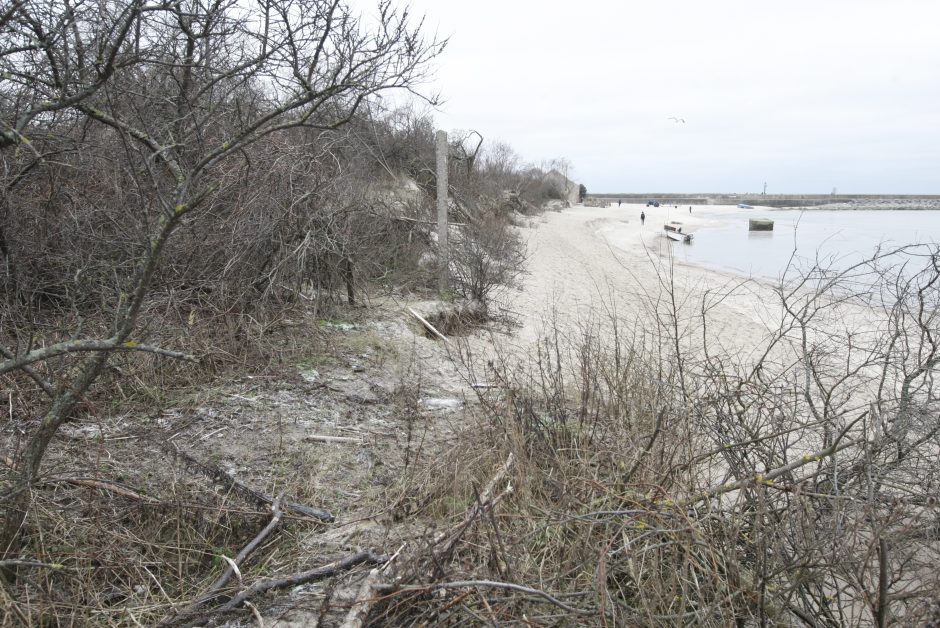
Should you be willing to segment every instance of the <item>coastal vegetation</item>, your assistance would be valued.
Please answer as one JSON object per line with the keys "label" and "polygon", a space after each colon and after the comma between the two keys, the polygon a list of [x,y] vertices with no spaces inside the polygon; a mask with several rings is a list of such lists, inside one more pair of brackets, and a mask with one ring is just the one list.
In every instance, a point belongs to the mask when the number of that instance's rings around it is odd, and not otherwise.
{"label": "coastal vegetation", "polygon": [[[539,226],[540,213],[565,207],[568,164],[527,165],[507,146],[468,130],[450,133],[450,286],[443,291],[435,217],[435,125],[415,107],[391,107],[379,95],[402,90],[421,98],[422,81],[446,43],[429,36],[420,19],[384,0],[375,14],[360,18],[341,0],[12,2],[0,11],[0,389],[6,408],[0,427],[0,622],[4,625],[269,625],[281,619],[301,625],[920,625],[940,621],[938,474],[940,431],[934,374],[940,361],[940,250],[929,244],[878,252],[847,267],[797,267],[771,288],[761,339],[744,348],[716,332],[715,308],[754,287],[744,279],[693,292],[680,285],[671,259],[650,258],[656,282],[634,298],[644,324],[607,303],[584,316],[559,313],[536,342],[518,352],[508,341],[520,315],[505,304],[527,267],[526,234]],[[433,329],[406,326],[409,310]]]}
{"label": "coastal vegetation", "polygon": [[[419,290],[434,285],[436,254],[432,232],[433,122],[413,109],[383,109],[380,96],[392,90],[416,95],[431,64],[447,43],[426,35],[421,20],[387,2],[379,2],[377,14],[359,18],[345,2],[312,0],[255,3],[114,1],[50,3],[16,0],[0,10],[0,195],[0,376],[7,403],[0,482],[3,515],[0,548],[5,622],[86,623],[106,604],[114,575],[102,567],[102,555],[137,538],[159,546],[166,521],[185,528],[194,517],[191,508],[120,488],[124,469],[112,476],[98,464],[63,450],[63,434],[93,433],[100,417],[128,413],[128,428],[144,449],[169,438],[143,414],[168,402],[167,391],[240,368],[249,373],[281,357],[269,334],[295,311],[320,319],[337,307],[355,307],[370,291]],[[463,226],[452,262],[456,294],[485,303],[493,284],[512,282],[522,245],[509,229],[509,214],[529,213],[558,190],[541,169],[524,167],[505,145],[485,150],[459,134],[452,145],[452,220]],[[134,514],[122,542],[83,524],[106,514],[79,492],[59,502],[56,486],[82,487],[160,507],[159,512]],[[191,550],[208,553],[247,525],[243,516],[220,511],[209,526],[196,510]],[[162,556],[129,560],[146,581],[175,562]],[[211,563],[192,571],[180,561],[176,591],[182,595]],[[68,530],[55,544],[46,535],[53,529]],[[136,469],[145,477],[156,469]]]}
{"label": "coastal vegetation", "polygon": [[[444,609],[432,598],[413,598],[413,605],[387,608],[394,620],[453,618],[525,617],[540,623],[579,623],[582,614],[607,625],[780,625],[847,626],[935,625],[937,614],[938,507],[936,494],[940,431],[934,373],[940,361],[937,328],[940,249],[933,245],[882,251],[848,269],[791,268],[768,309],[779,314],[757,346],[724,345],[715,334],[717,304],[751,288],[745,279],[692,297],[675,286],[671,261],[659,267],[660,289],[645,304],[642,326],[608,306],[606,314],[553,323],[529,362],[500,361],[494,374],[504,393],[482,395],[483,417],[465,431],[455,455],[438,462],[424,493],[431,504],[474,503],[488,477],[500,478],[496,490],[512,491],[480,519],[453,560],[475,565],[475,579],[535,583],[555,599],[514,598]],[[423,573],[428,590],[436,582]]]}

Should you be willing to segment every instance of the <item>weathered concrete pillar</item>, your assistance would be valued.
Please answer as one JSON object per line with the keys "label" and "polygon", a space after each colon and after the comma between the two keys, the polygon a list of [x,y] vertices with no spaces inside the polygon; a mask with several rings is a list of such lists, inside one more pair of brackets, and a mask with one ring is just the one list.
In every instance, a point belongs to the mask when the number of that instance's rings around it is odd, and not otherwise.
{"label": "weathered concrete pillar", "polygon": [[437,198],[438,220],[438,243],[440,259],[440,292],[446,292],[450,289],[449,274],[448,229],[448,175],[447,156],[448,150],[447,135],[445,131],[439,130],[436,135]]}

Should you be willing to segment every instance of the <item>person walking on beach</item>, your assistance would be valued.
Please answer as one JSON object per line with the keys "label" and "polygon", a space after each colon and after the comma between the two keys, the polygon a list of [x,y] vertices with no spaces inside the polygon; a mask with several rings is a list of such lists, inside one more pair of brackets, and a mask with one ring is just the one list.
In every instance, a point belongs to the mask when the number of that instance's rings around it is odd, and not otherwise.
{"label": "person walking on beach", "polygon": [[623,199],[618,199],[618,209],[621,206],[622,200]]}
{"label": "person walking on beach", "polygon": [[692,206],[690,206],[689,208],[689,212],[691,215],[692,211]]}
{"label": "person walking on beach", "polygon": [[645,224],[645,212],[641,211],[641,217],[640,215],[641,221],[641,225]]}

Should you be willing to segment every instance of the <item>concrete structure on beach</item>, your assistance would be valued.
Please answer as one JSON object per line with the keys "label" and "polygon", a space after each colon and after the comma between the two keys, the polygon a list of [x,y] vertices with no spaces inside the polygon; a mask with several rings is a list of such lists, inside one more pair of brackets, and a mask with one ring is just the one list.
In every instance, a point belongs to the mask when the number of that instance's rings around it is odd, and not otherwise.
{"label": "concrete structure on beach", "polygon": [[572,181],[556,169],[553,169],[544,176],[548,180],[558,187],[562,194],[562,199],[571,205],[579,203],[579,195],[580,185]]}

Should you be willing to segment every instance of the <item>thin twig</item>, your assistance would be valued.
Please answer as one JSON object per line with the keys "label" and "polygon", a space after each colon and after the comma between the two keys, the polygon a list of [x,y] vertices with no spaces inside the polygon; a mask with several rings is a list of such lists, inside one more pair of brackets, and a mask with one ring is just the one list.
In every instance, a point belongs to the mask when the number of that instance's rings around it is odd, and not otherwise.
{"label": "thin twig", "polygon": [[47,563],[39,561],[20,559],[8,559],[6,560],[0,560],[0,568],[13,567],[24,567],[47,568],[56,571],[68,570],[70,568],[58,563]]}
{"label": "thin twig", "polygon": [[544,591],[512,583],[486,580],[467,580],[433,584],[425,586],[415,585],[400,587],[397,591],[426,591],[438,589],[455,589],[469,587],[484,587],[511,590],[542,598],[551,603],[569,612],[580,614],[593,614],[593,612],[568,605]]}
{"label": "thin twig", "polygon": [[42,482],[45,485],[51,484],[64,483],[79,487],[102,490],[131,499],[150,504],[159,504],[160,500],[140,493],[131,489],[100,480],[80,478],[51,478]]}
{"label": "thin twig", "polygon": [[386,562],[388,556],[378,555],[371,550],[355,553],[335,562],[284,578],[261,580],[240,592],[228,602],[212,612],[222,614],[238,607],[244,602],[257,595],[273,589],[279,589],[301,585],[310,582],[324,579],[351,569],[361,564],[380,564]]}
{"label": "thin twig", "polygon": [[168,625],[178,617],[193,615],[208,602],[215,598],[236,572],[237,566],[243,563],[248,556],[255,551],[262,542],[279,526],[283,513],[281,506],[282,496],[278,496],[272,505],[272,517],[268,524],[244,547],[232,561],[220,577],[208,588],[206,592],[184,609],[164,619],[159,625],[164,626]]}
{"label": "thin twig", "polygon": [[0,362],[0,374],[16,369],[21,369],[33,363],[68,353],[79,352],[108,351],[134,351],[154,353],[168,357],[194,362],[198,361],[195,356],[150,345],[141,344],[131,341],[118,342],[114,339],[103,340],[91,339],[67,341],[32,351],[24,355],[8,359]]}
{"label": "thin twig", "polygon": [[[21,368],[28,376],[32,378],[41,389],[50,397],[54,398],[56,394],[54,385],[42,377],[36,370],[29,366],[24,365]],[[16,355],[5,347],[0,344],[0,355],[9,359],[15,359]]]}
{"label": "thin twig", "polygon": [[332,443],[362,444],[362,439],[353,437],[346,437],[325,435],[309,434],[303,436],[303,441],[314,441]]}
{"label": "thin twig", "polygon": [[756,474],[734,482],[730,482],[707,490],[697,495],[677,503],[680,507],[688,506],[744,487],[755,483],[760,484],[765,484],[793,470],[831,456],[841,451],[866,441],[862,438],[831,446],[814,454],[804,456],[791,463],[762,474]]}
{"label": "thin twig", "polygon": [[[245,499],[252,501],[260,505],[273,505],[274,500],[272,496],[253,489],[239,482],[224,470],[216,465],[201,461],[176,446],[171,440],[156,443],[167,453],[182,460],[187,466],[197,471],[213,481],[240,495]],[[334,516],[328,511],[298,503],[285,501],[282,506],[288,510],[303,515],[315,518],[324,522],[334,522]]]}

